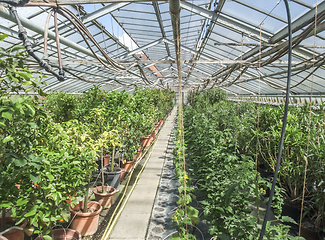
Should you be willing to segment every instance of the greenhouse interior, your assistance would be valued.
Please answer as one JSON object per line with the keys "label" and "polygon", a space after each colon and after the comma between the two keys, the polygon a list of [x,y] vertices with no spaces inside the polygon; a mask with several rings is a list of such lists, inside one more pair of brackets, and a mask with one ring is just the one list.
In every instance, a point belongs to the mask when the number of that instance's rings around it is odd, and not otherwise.
{"label": "greenhouse interior", "polygon": [[325,1],[317,0],[0,0],[0,231],[0,240],[107,240],[190,240],[275,240],[286,239],[325,240],[325,105],[323,98],[325,91]]}

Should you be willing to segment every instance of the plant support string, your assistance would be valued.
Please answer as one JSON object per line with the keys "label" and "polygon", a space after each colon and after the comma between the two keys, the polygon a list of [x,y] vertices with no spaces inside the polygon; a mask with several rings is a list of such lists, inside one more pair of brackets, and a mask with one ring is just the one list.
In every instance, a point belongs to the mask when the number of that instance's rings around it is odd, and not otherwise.
{"label": "plant support string", "polygon": [[288,64],[287,85],[286,94],[285,109],[283,119],[282,130],[281,134],[279,150],[277,160],[276,166],[273,178],[273,181],[271,189],[268,203],[262,227],[260,234],[259,240],[263,240],[263,237],[265,233],[266,227],[267,222],[271,208],[272,200],[274,195],[276,183],[277,183],[277,178],[280,165],[285,134],[287,119],[289,103],[290,88],[291,76],[291,72],[292,50],[292,35],[291,20],[291,16],[289,7],[288,0],[284,0],[285,5],[287,13],[288,23]]}

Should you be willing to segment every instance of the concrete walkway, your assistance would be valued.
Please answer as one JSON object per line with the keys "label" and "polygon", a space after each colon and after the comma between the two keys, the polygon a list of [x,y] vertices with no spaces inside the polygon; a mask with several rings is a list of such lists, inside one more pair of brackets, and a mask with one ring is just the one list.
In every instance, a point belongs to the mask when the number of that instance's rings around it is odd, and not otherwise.
{"label": "concrete walkway", "polygon": [[175,107],[172,112],[161,131],[159,136],[152,150],[152,153],[148,162],[137,183],[135,188],[115,226],[111,234],[109,239],[114,240],[129,239],[138,240],[142,240],[146,239],[146,235],[151,214],[159,184],[169,138],[172,130],[177,108]]}

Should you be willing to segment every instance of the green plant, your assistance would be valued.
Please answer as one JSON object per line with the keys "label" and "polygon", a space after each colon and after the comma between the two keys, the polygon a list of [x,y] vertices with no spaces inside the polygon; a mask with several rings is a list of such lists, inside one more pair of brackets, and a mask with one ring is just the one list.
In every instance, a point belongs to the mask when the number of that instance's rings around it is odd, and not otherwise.
{"label": "green plant", "polygon": [[51,93],[49,94],[44,102],[44,105],[47,111],[49,111],[51,115],[55,122],[65,122],[74,119],[78,119],[79,115],[78,116],[80,109],[80,102],[79,104],[80,97],[75,95],[69,94],[65,92],[56,91],[56,92]]}
{"label": "green plant", "polygon": [[181,239],[196,239],[194,235],[190,234],[189,231],[190,226],[194,226],[200,222],[199,211],[189,204],[196,198],[194,194],[194,187],[190,185],[192,181],[189,177],[185,164],[184,159],[185,147],[182,140],[183,137],[182,132],[182,128],[178,127],[177,131],[173,134],[176,135],[175,145],[174,152],[175,156],[174,160],[176,177],[178,178],[179,184],[178,190],[179,194],[179,198],[177,202],[178,206],[175,212],[172,217],[173,221],[177,227],[177,233],[175,233],[169,238],[174,240]]}
{"label": "green plant", "polygon": [[[205,217],[211,224],[210,233],[221,239],[257,239],[261,228],[261,221],[259,217],[259,202],[262,201],[261,196],[265,194],[270,187],[272,181],[262,178],[256,170],[256,162],[249,156],[241,153],[251,153],[255,149],[248,145],[254,143],[254,133],[250,130],[255,127],[256,121],[255,116],[252,117],[247,114],[250,112],[255,112],[255,106],[244,104],[237,107],[237,104],[221,101],[210,104],[208,98],[196,95],[197,104],[184,108],[184,117],[185,141],[187,148],[187,161],[190,165],[190,176],[196,183],[197,187],[205,200],[201,201],[203,206]],[[276,227],[269,227],[264,239],[292,239],[288,234],[289,229],[281,224]],[[273,207],[278,220],[281,221],[279,217],[281,211],[281,206],[283,202],[283,189],[278,188],[273,203]],[[248,137],[243,135],[242,131],[249,134]],[[253,204],[257,207],[252,208]],[[205,109],[201,108],[205,105]]]}

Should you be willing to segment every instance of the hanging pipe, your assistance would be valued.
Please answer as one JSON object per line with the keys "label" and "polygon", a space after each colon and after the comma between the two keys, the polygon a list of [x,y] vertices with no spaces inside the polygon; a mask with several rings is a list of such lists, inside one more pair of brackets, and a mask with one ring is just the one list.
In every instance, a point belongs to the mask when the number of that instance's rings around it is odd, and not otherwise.
{"label": "hanging pipe", "polygon": [[285,5],[287,13],[288,23],[288,64],[287,85],[286,94],[285,109],[283,119],[282,131],[281,134],[279,150],[278,155],[277,162],[273,178],[273,180],[266,212],[262,226],[261,232],[260,233],[259,240],[263,240],[263,237],[265,233],[267,221],[271,208],[272,200],[274,195],[276,183],[277,183],[277,178],[280,165],[281,161],[283,145],[284,141],[286,127],[288,111],[289,103],[290,92],[291,72],[292,50],[292,35],[291,20],[291,16],[289,7],[288,0],[284,0]]}
{"label": "hanging pipe", "polygon": [[60,81],[64,81],[64,77],[61,76],[53,71],[51,66],[43,59],[41,59],[35,54],[33,49],[29,40],[28,41],[27,33],[22,24],[18,15],[16,7],[10,6],[9,8],[14,17],[16,21],[18,26],[18,30],[19,34],[18,33],[19,38],[23,41],[23,44],[27,51],[29,55],[35,59],[39,64],[42,67],[48,72],[54,75]]}
{"label": "hanging pipe", "polygon": [[59,73],[60,77],[64,79],[64,73],[62,61],[60,45],[59,36],[58,24],[57,17],[57,10],[55,10],[54,15],[54,20],[55,30],[56,40],[57,50],[59,66]]}

